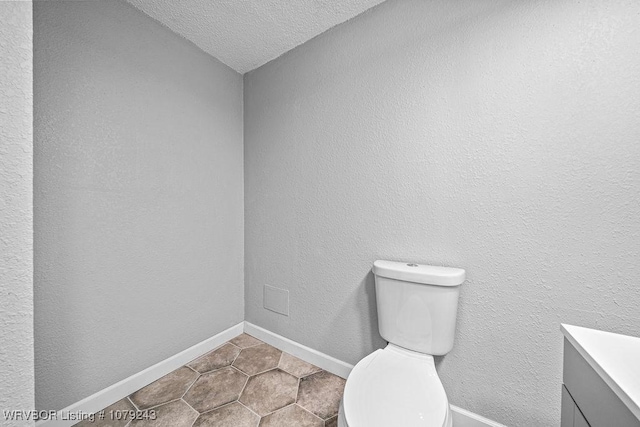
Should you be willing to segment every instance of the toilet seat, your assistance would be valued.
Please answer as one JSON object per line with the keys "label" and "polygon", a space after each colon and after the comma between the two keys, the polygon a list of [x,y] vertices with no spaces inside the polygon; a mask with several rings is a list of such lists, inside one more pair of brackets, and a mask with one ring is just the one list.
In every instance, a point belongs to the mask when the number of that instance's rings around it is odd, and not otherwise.
{"label": "toilet seat", "polygon": [[451,415],[447,397],[436,371],[433,356],[410,351],[390,344],[383,350],[377,350],[360,361],[350,373],[345,388],[341,418],[346,427],[385,427],[392,426],[415,427],[451,427]]}

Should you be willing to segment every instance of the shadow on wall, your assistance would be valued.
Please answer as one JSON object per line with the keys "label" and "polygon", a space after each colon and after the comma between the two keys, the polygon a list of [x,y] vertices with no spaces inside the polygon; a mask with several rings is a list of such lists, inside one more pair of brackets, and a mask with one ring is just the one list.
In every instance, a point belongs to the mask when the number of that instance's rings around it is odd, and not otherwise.
{"label": "shadow on wall", "polygon": [[365,296],[364,300],[366,301],[366,311],[361,318],[370,319],[371,323],[370,327],[369,340],[375,348],[383,348],[388,344],[380,335],[378,327],[378,323],[377,304],[375,288],[375,278],[373,272],[369,271],[367,275],[362,280],[358,288],[359,294]]}
{"label": "shadow on wall", "polygon": [[[357,346],[358,349],[365,348],[369,353],[379,348],[384,348],[388,343],[379,335],[375,287],[375,281],[373,273],[369,270],[359,283],[352,291],[347,299],[343,301],[339,313],[332,322],[328,330],[334,332],[344,329],[345,322],[355,322],[359,323],[359,336],[360,342]],[[355,365],[360,359],[360,356],[350,357],[344,354],[336,356]],[[333,333],[326,337],[327,344],[331,341],[335,341],[335,334]]]}

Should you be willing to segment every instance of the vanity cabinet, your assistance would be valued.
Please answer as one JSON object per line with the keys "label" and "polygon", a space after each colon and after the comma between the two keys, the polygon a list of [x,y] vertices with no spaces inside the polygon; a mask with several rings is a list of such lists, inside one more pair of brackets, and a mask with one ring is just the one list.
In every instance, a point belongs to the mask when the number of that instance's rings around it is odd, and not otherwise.
{"label": "vanity cabinet", "polygon": [[584,416],[576,404],[564,385],[562,387],[562,402],[561,423],[561,427],[590,427]]}
{"label": "vanity cabinet", "polygon": [[564,344],[561,427],[640,427],[640,343],[640,339],[631,337],[567,325],[563,325],[562,330],[565,336]]}

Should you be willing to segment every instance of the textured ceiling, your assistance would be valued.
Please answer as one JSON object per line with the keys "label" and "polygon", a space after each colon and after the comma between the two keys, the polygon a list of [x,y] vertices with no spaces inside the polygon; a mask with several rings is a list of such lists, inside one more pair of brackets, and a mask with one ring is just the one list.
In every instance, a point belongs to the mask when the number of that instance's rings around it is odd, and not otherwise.
{"label": "textured ceiling", "polygon": [[205,51],[239,72],[244,73],[260,66],[332,27],[349,19],[382,2],[383,0],[182,0],[126,0],[136,7],[192,42]]}

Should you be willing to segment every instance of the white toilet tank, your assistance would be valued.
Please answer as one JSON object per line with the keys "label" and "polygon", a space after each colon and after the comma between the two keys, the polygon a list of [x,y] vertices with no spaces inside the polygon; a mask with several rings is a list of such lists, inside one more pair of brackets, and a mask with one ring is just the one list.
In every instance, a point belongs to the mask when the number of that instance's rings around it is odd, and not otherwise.
{"label": "white toilet tank", "polygon": [[444,355],[453,348],[460,285],[465,281],[465,269],[413,264],[409,263],[377,260],[374,264],[373,271],[375,278],[378,321],[380,335],[390,343],[413,351],[433,355]]}

